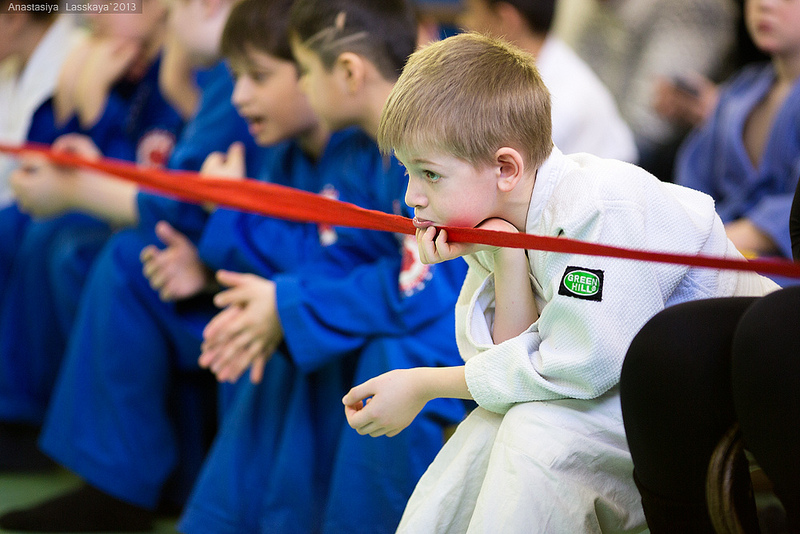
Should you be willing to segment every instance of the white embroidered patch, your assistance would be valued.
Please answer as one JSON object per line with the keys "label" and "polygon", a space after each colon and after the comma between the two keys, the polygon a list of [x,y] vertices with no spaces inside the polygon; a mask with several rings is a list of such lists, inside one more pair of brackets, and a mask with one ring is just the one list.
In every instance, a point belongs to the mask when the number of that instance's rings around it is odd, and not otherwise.
{"label": "white embroidered patch", "polygon": [[421,262],[416,237],[412,235],[403,235],[402,246],[403,254],[401,268],[399,276],[399,288],[403,295],[407,297],[412,295],[421,290],[425,287],[425,283],[432,277],[431,266]]}

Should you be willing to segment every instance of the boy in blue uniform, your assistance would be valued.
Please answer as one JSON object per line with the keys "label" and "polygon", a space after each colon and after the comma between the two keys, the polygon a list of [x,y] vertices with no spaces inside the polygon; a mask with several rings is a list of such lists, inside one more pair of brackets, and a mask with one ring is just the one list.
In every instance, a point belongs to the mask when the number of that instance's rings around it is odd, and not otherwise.
{"label": "boy in blue uniform", "polygon": [[[251,364],[258,376],[270,349],[253,351],[249,347],[283,347],[267,362],[263,373],[268,387],[245,385],[228,412],[179,526],[185,532],[393,532],[414,484],[443,443],[445,427],[460,420],[466,411],[462,402],[446,398],[428,405],[408,434],[396,440],[372,440],[345,430],[339,397],[328,376],[344,377],[345,367],[354,364],[355,382],[382,370],[418,365],[441,366],[458,359],[453,339],[453,318],[445,303],[453,304],[465,271],[462,263],[427,268],[417,261],[415,241],[408,236],[392,236],[392,252],[376,254],[369,244],[358,253],[367,261],[342,270],[340,262],[348,248],[365,245],[346,236],[360,233],[337,228],[339,244],[320,250],[320,257],[304,269],[278,274],[270,280],[229,272],[219,273],[218,281],[232,288],[216,296],[215,303],[226,308],[207,326],[201,364],[210,367],[220,379],[234,380]],[[292,19],[293,49],[304,74],[302,81],[312,103],[332,129],[357,124],[373,138],[382,104],[415,44],[416,27],[405,2],[295,2]],[[360,179],[383,189],[380,208],[399,213],[406,180],[401,167],[389,160],[372,175]],[[292,387],[275,380],[276,373],[294,366],[305,374]],[[288,416],[274,414],[288,400]]]}
{"label": "boy in blue uniform", "polygon": [[[5,230],[13,227],[20,240],[4,245],[16,248],[3,259],[8,262],[0,270],[9,273],[0,290],[0,393],[0,421],[20,427],[30,446],[41,423],[82,285],[93,258],[112,231],[108,223],[75,211],[62,215],[49,209],[62,200],[56,195],[38,196],[48,181],[69,182],[64,172],[40,160],[26,159],[12,178],[18,203],[0,212],[0,224]],[[161,96],[158,90],[159,53],[166,11],[157,1],[148,0],[143,3],[143,13],[130,16],[105,15],[94,17],[94,35],[74,50],[64,67],[61,84],[55,96],[43,104],[34,115],[28,135],[30,141],[49,143],[65,133],[82,134],[94,150],[143,164],[164,164],[184,121]],[[30,218],[19,209],[28,210],[38,218]],[[68,74],[74,76],[71,84],[64,81]]]}
{"label": "boy in blue uniform", "polygon": [[[169,168],[198,170],[209,152],[226,149],[233,141],[243,142],[248,153],[247,168],[254,168],[261,154],[247,130],[247,125],[230,102],[233,83],[229,70],[219,56],[219,38],[230,8],[228,1],[209,0],[195,2],[201,9],[192,10],[193,1],[175,2],[170,7],[171,28],[179,44],[189,49],[193,67],[198,73],[190,81],[197,84],[198,95],[197,112],[184,129],[170,158]],[[192,236],[198,237],[208,215],[201,207],[139,190],[135,185],[103,175],[74,171],[47,185],[58,194],[43,190],[49,196],[58,196],[65,209],[89,213],[98,218],[114,222],[116,226],[130,226],[138,224],[137,228],[113,236],[105,246],[106,254],[131,258],[127,268],[138,274],[142,269],[137,257],[143,246],[159,242],[153,231],[156,222],[163,219]],[[44,413],[64,349],[45,351],[40,345],[37,351],[29,351],[25,359],[9,358],[3,363],[11,384],[2,383],[5,397],[20,405],[25,401],[36,407],[36,414]],[[175,476],[175,499],[179,502],[184,498],[195,477],[210,438],[204,428],[214,428],[213,408],[206,417],[184,418],[180,431],[180,473]],[[8,444],[19,457],[14,467],[27,470],[43,464],[35,444],[42,415],[36,415],[36,425],[5,425],[0,442],[6,441],[5,429],[10,426]],[[213,399],[216,388],[213,379],[199,380],[195,377],[177,380],[175,399],[183,409],[190,410],[204,398]],[[103,283],[91,283],[92,278],[102,280],[112,276],[98,265],[89,278],[88,285],[101,292],[87,297],[98,302],[106,297]],[[50,335],[47,323],[34,322],[25,325],[31,339],[44,339]],[[71,137],[68,148],[86,156],[91,155],[91,144]],[[4,337],[5,347],[14,346],[14,352],[3,352],[11,357],[24,340],[10,336]],[[34,389],[29,385],[43,368],[49,369],[46,381],[38,377],[40,386]],[[27,381],[13,380],[14,376],[31,376]],[[195,34],[202,35],[202,43],[197,45]],[[176,27],[174,19],[180,19],[182,24]],[[10,457],[3,453],[4,463]],[[208,39],[216,33],[217,39]]]}

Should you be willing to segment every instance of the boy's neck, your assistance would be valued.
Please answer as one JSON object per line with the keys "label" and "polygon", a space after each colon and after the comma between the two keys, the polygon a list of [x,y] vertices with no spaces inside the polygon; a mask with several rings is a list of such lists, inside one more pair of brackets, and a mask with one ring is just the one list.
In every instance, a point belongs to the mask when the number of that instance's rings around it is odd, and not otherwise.
{"label": "boy's neck", "polygon": [[394,85],[394,81],[389,81],[378,75],[365,87],[364,96],[363,115],[359,125],[372,139],[376,139],[380,121],[381,114],[386,101]]}
{"label": "boy's neck", "polygon": [[316,161],[321,157],[330,138],[330,131],[320,124],[297,137],[297,141],[301,149],[312,161]]}
{"label": "boy's neck", "polygon": [[506,199],[506,210],[508,218],[504,217],[521,232],[526,233],[528,213],[530,209],[530,204],[534,186],[536,180],[538,169],[533,171],[532,175],[525,178],[513,191],[513,195]]}

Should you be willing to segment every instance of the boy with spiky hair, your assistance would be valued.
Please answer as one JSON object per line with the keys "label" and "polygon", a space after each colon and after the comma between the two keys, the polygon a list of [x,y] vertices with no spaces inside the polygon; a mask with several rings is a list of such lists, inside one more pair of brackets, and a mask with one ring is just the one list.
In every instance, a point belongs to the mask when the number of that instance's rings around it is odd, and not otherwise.
{"label": "boy with spiky hair", "polygon": [[465,365],[449,368],[422,368],[391,371],[354,388],[343,398],[351,427],[374,436],[398,434],[429,400],[441,397],[472,398],[480,405],[462,423],[423,476],[408,504],[398,531],[597,532],[636,532],[646,529],[624,434],[617,387],[623,358],[630,340],[646,320],[667,305],[708,296],[762,294],[776,286],[760,275],[599,257],[453,243],[439,226],[465,226],[577,239],[617,246],[742,258],[727,238],[709,196],[663,182],[634,165],[583,154],[567,156],[551,143],[549,95],[529,54],[507,43],[477,34],[462,34],[429,46],[413,54],[384,108],[378,133],[379,144],[405,164],[410,179],[405,201],[414,208],[420,256],[431,264],[464,255],[470,267],[456,307],[457,340]]}

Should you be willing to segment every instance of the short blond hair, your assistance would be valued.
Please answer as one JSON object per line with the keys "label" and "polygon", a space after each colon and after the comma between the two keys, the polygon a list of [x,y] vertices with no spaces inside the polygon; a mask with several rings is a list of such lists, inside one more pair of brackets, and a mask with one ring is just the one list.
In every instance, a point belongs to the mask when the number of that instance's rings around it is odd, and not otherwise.
{"label": "short blond hair", "polygon": [[423,148],[453,155],[475,165],[490,164],[496,151],[505,145],[515,148],[525,157],[527,165],[538,168],[550,154],[553,146],[550,95],[536,68],[533,56],[504,41],[470,31],[429,45],[412,54],[398,81],[390,94],[382,113],[377,139],[382,150],[387,153],[393,150],[406,151]]}

